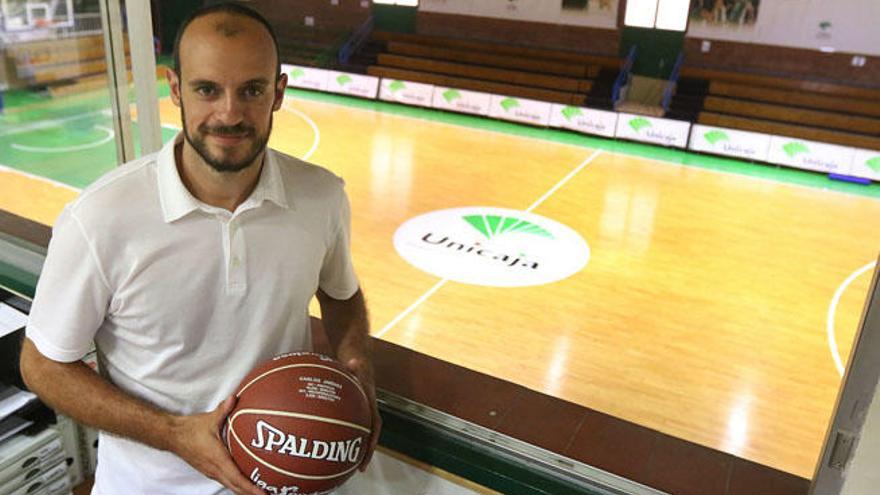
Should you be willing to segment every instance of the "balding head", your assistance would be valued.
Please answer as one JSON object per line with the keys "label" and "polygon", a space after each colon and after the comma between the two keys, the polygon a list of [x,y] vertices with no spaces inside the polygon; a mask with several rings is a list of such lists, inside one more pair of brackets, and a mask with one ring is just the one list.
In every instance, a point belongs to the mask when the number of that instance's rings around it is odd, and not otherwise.
{"label": "balding head", "polygon": [[[221,3],[199,9],[186,19],[179,29],[174,44],[174,71],[180,76],[182,71],[181,52],[181,45],[190,43],[194,37],[200,39],[213,34],[229,39],[242,38],[248,35],[267,36],[273,46],[268,53],[274,52],[275,56],[276,78],[280,72],[280,55],[278,42],[274,32],[267,20],[260,14],[249,7],[236,3]],[[266,53],[266,50],[261,50],[255,45],[255,53]]]}

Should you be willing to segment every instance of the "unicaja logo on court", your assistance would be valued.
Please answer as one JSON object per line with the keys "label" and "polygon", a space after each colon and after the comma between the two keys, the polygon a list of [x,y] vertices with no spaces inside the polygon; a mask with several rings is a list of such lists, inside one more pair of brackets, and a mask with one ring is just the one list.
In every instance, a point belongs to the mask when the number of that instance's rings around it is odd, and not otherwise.
{"label": "unicaja logo on court", "polygon": [[411,219],[399,227],[394,236],[394,246],[402,258],[419,269],[442,278],[469,284],[502,287],[516,287],[546,284],[572,276],[585,266],[589,258],[589,246],[579,234],[567,226],[553,220],[532,213],[492,207],[467,207],[430,212]]}

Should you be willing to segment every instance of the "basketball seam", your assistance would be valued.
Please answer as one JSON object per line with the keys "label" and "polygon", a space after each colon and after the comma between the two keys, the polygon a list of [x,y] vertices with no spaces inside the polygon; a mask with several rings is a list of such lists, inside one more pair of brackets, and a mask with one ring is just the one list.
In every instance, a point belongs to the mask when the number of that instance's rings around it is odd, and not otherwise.
{"label": "basketball seam", "polygon": [[262,414],[274,416],[290,417],[300,419],[306,419],[343,426],[358,430],[369,435],[372,430],[357,424],[337,419],[300,413],[296,413],[284,411],[280,411],[259,409],[243,409],[235,412],[230,421],[233,422],[241,415],[246,414]]}
{"label": "basketball seam", "polygon": [[325,369],[341,375],[353,383],[367,402],[370,402],[360,383],[344,372],[329,366],[314,364],[293,364],[283,366],[269,370],[256,377],[241,388],[236,395],[236,397],[240,397],[245,390],[258,381],[273,373],[287,369],[303,367],[313,367]]}
{"label": "basketball seam", "polygon": [[238,436],[237,433],[230,423],[229,430],[237,443],[238,443],[245,453],[258,462],[268,468],[285,475],[306,480],[326,480],[340,477],[346,475],[359,467],[357,463],[351,467],[337,474],[320,476],[297,473],[285,470],[276,466],[271,463],[260,458],[245,445]]}

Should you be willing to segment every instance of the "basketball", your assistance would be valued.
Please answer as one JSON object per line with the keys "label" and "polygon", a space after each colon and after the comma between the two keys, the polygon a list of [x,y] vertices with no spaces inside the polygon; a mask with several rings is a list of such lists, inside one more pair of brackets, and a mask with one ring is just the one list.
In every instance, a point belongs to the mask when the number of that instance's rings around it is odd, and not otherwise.
{"label": "basketball", "polygon": [[371,409],[366,395],[358,380],[337,361],[324,355],[302,352],[278,356],[256,367],[244,379],[236,392],[237,405],[227,418],[224,437],[231,456],[243,474],[261,489],[273,494],[324,494],[341,485],[354,473],[365,455],[371,432]]}

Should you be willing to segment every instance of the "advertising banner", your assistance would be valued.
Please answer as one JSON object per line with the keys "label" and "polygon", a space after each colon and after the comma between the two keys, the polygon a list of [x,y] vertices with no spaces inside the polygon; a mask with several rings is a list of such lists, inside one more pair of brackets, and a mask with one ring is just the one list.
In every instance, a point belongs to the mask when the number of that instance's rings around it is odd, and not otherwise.
{"label": "advertising banner", "polygon": [[863,149],[854,149],[854,154],[850,174],[857,177],[866,178],[875,181],[880,181],[880,151],[867,150]]}
{"label": "advertising banner", "polygon": [[431,107],[434,89],[433,85],[400,80],[383,78],[381,81],[379,97],[383,100],[424,107]]}
{"label": "advertising banner", "polygon": [[282,64],[281,68],[283,73],[287,74],[288,78],[288,86],[304,89],[323,91],[327,91],[328,75],[328,71],[322,69],[292,65]]}
{"label": "advertising banner", "polygon": [[855,150],[847,147],[792,138],[776,136],[771,136],[771,143],[768,161],[772,163],[801,169],[838,174],[849,174],[852,164]]}
{"label": "advertising banner", "polygon": [[492,95],[489,116],[494,118],[539,126],[549,126],[551,107],[550,103],[533,100],[497,95]]}
{"label": "advertising banner", "polygon": [[445,87],[435,86],[432,104],[434,108],[463,113],[485,116],[489,115],[492,94],[463,90]]}
{"label": "advertising banner", "polygon": [[688,143],[688,135],[691,124],[687,122],[623,113],[619,113],[615,137],[672,147],[686,148]]}
{"label": "advertising banner", "polygon": [[327,71],[328,76],[327,91],[335,93],[344,94],[371,99],[375,99],[378,93],[379,79],[375,77],[357,74],[333,71]]}
{"label": "advertising banner", "polygon": [[707,153],[730,156],[753,161],[767,161],[769,152],[771,138],[770,135],[695,124],[691,130],[689,149]]}
{"label": "advertising banner", "polygon": [[587,134],[609,137],[614,137],[618,116],[616,112],[598,110],[559,104],[552,104],[550,126],[552,127],[572,130]]}

